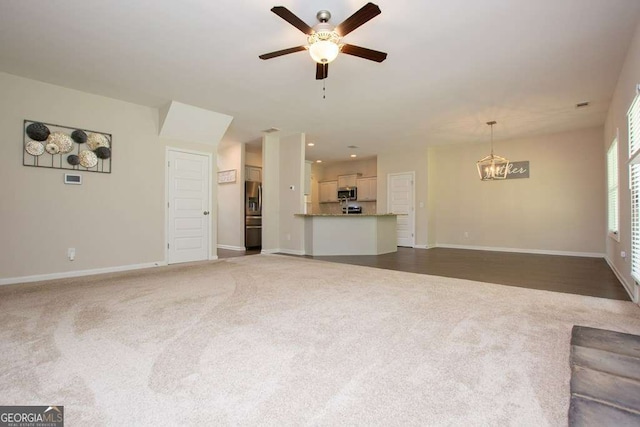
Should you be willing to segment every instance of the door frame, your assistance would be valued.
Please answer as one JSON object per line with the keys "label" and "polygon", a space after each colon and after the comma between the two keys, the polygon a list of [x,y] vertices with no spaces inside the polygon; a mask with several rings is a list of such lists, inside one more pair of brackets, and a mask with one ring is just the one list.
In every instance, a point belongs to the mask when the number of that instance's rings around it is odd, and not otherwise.
{"label": "door frame", "polygon": [[387,174],[387,212],[391,212],[391,177],[399,175],[411,175],[412,185],[412,211],[413,211],[411,228],[412,234],[412,240],[411,247],[416,248],[416,211],[415,207],[416,199],[416,171],[409,171],[407,172],[396,172]]}
{"label": "door frame", "polygon": [[212,213],[209,216],[209,230],[207,238],[208,242],[208,251],[207,258],[210,260],[216,260],[218,255],[212,256],[212,227],[218,223],[213,224],[213,220],[214,214],[217,219],[217,212],[214,213],[211,207],[212,206],[213,174],[213,154],[208,152],[192,150],[169,146],[166,146],[164,163],[165,175],[165,194],[164,207],[165,225],[164,230],[165,234],[164,241],[164,263],[169,266],[168,251],[169,240],[168,242],[170,224],[169,223],[169,158],[170,152],[178,152],[190,154],[201,155],[207,157],[209,166],[208,170],[209,172],[208,181],[209,185],[208,204],[208,211]]}

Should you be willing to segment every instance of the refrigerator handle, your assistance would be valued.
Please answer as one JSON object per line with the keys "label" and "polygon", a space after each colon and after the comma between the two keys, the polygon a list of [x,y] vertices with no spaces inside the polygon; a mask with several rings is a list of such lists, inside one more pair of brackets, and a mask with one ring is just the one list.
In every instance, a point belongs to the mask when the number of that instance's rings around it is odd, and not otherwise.
{"label": "refrigerator handle", "polygon": [[259,185],[258,186],[258,210],[261,214],[262,212],[262,188],[261,184]]}

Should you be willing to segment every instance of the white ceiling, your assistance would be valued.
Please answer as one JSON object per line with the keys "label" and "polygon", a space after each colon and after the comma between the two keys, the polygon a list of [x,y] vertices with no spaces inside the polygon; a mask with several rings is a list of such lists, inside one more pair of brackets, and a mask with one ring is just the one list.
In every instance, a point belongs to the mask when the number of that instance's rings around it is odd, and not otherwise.
{"label": "white ceiling", "polygon": [[[259,54],[304,44],[306,36],[270,11],[273,5],[283,5],[313,27],[317,10],[330,10],[335,26],[365,4],[366,0],[294,0],[250,1],[228,0],[77,0],[31,1],[3,0],[0,4],[0,71],[155,107],[173,100],[234,116],[224,142],[248,142],[260,138],[262,130],[274,127],[287,131],[303,131],[316,146],[307,150],[307,159],[345,160],[352,151],[346,146],[356,145],[360,158],[386,151],[432,144],[488,141],[488,120],[497,120],[495,140],[601,125],[636,26],[640,19],[640,0],[453,0],[441,1],[377,0],[383,13],[345,37],[344,42],[387,52],[387,61],[378,63],[343,54],[332,63],[326,83],[326,99],[322,98],[322,81],[315,81],[315,65],[305,51],[265,61],[258,59]],[[575,109],[576,102],[591,101],[590,108]]]}

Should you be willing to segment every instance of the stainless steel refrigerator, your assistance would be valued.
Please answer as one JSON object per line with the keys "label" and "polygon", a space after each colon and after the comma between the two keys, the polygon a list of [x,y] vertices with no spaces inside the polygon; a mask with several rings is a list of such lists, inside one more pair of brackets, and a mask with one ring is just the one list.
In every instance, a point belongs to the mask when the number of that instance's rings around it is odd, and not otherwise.
{"label": "stainless steel refrigerator", "polygon": [[251,181],[245,181],[245,248],[261,248],[262,234],[262,219],[261,215],[262,207],[262,187],[261,182]]}

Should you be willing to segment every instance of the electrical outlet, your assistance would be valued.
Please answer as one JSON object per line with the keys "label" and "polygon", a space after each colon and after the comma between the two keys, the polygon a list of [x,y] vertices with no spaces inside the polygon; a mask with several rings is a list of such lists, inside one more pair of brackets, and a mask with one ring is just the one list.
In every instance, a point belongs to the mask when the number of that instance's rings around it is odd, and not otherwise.
{"label": "electrical outlet", "polygon": [[289,241],[291,240],[291,234],[287,233],[286,236],[286,240]]}
{"label": "electrical outlet", "polygon": [[68,248],[68,257],[69,261],[74,261],[76,253],[76,249],[74,248]]}
{"label": "electrical outlet", "polygon": [[626,253],[625,251],[621,251],[620,255],[622,259],[626,258]]}
{"label": "electrical outlet", "polygon": [[469,238],[469,232],[465,231],[464,233],[464,237],[467,238]]}

